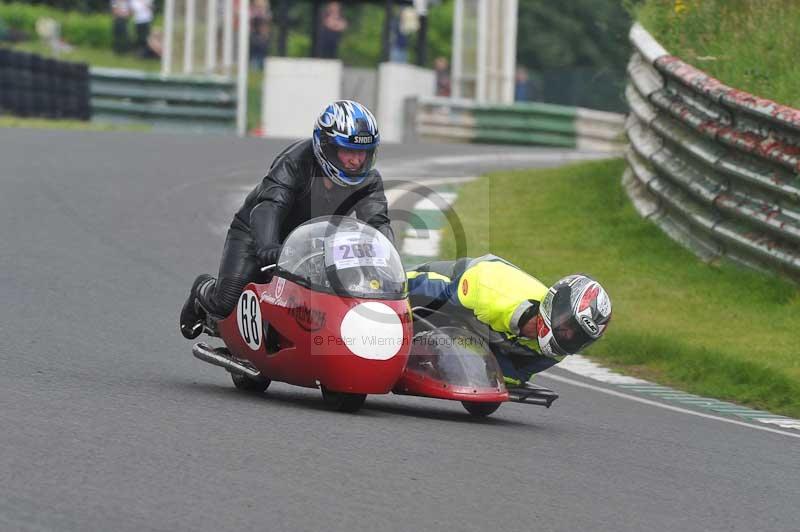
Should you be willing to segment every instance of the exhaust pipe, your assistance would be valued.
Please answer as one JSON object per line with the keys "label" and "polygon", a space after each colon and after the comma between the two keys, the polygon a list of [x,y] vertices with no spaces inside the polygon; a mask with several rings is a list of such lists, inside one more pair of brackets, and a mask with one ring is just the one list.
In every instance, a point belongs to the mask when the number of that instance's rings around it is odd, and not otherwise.
{"label": "exhaust pipe", "polygon": [[192,347],[192,352],[195,357],[210,364],[225,368],[229,371],[243,374],[252,378],[262,377],[259,371],[232,358],[226,348],[219,348],[215,349],[204,343],[197,343]]}

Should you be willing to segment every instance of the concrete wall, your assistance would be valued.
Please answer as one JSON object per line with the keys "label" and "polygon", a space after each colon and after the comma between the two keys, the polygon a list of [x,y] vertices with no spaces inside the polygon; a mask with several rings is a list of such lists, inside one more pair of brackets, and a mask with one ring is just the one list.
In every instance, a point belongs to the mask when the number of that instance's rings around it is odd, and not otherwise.
{"label": "concrete wall", "polygon": [[262,97],[262,127],[267,137],[283,137],[298,138],[310,136],[316,119],[327,104],[341,98],[342,76],[342,63],[338,60],[328,60],[301,58],[268,57],[265,61],[264,78]]}
{"label": "concrete wall", "polygon": [[435,76],[434,71],[411,65],[398,63],[383,63],[379,66],[378,75],[378,107],[376,116],[381,134],[382,141],[391,142],[403,142],[404,108],[405,99],[410,96],[431,97],[435,94]]}
{"label": "concrete wall", "polygon": [[376,69],[366,68],[359,68],[345,67],[343,70],[341,98],[356,101],[364,105],[374,113],[377,114],[378,74]]}

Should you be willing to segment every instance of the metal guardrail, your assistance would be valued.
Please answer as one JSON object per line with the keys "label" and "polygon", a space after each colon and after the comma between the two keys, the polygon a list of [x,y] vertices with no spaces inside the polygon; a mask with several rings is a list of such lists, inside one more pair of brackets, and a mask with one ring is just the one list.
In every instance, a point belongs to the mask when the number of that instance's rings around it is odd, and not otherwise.
{"label": "metal guardrail", "polygon": [[407,115],[410,119],[410,137],[419,137],[468,142],[551,146],[602,151],[618,151],[622,149],[623,115],[580,108],[540,103],[520,103],[512,105],[481,105],[468,100],[441,98],[412,99],[407,102]]}
{"label": "metal guardrail", "polygon": [[628,65],[629,82],[625,92],[631,109],[625,127],[630,143],[625,155],[629,164],[623,182],[639,213],[655,221],[669,234],[709,261],[723,255],[752,267],[771,270],[800,280],[800,111],[729,87],[668,53],[637,22],[630,31],[630,39],[636,49]]}
{"label": "metal guardrail", "polygon": [[232,133],[236,131],[236,84],[225,77],[168,76],[132,70],[101,68],[90,68],[90,84],[92,120],[102,122],[146,124],[157,130],[172,130],[204,132],[223,132]]}

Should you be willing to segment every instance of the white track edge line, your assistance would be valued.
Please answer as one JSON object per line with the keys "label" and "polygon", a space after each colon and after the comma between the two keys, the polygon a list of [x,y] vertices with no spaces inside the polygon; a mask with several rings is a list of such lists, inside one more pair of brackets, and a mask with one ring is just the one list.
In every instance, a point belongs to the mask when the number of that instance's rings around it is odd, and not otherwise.
{"label": "white track edge line", "polygon": [[800,438],[800,434],[788,432],[780,430],[713,415],[703,413],[674,406],[627,394],[564,377],[544,372],[537,374],[537,377],[548,378],[557,381],[621,398],[630,400],[652,406],[658,407],[677,412],[696,416],[742,426],[758,430],[779,434],[796,438]]}

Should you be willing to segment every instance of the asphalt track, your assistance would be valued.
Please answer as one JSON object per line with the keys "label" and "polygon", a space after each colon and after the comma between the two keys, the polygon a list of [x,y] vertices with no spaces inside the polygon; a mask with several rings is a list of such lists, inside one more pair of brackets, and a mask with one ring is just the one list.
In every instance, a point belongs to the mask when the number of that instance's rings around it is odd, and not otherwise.
{"label": "asphalt track", "polygon": [[[317,530],[332,531],[417,530],[591,530],[596,531],[657,530],[797,530],[800,519],[800,446],[797,439],[674,412],[564,383],[553,383],[563,396],[550,410],[508,403],[486,421],[474,421],[456,403],[396,396],[372,397],[356,416],[325,411],[317,391],[275,384],[261,397],[238,394],[224,371],[195,360],[176,328],[177,313],[192,277],[202,271],[215,272],[223,238],[217,231],[231,220],[232,202],[259,179],[282,143],[207,137],[179,137],[125,133],[86,133],[0,129],[0,295],[0,530],[115,531]],[[386,146],[380,160],[388,177],[471,175],[499,166],[556,164],[570,153],[528,150],[469,146]]]}

